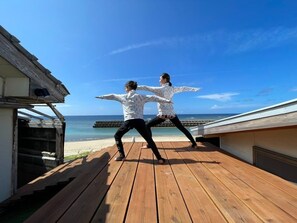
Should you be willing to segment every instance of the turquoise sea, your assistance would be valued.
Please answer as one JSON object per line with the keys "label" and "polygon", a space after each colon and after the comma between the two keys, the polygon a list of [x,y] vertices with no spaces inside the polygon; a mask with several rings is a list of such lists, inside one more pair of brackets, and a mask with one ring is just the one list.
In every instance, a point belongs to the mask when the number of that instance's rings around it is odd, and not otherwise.
{"label": "turquoise sea", "polygon": [[[65,141],[77,141],[94,140],[99,139],[112,138],[118,128],[93,128],[94,123],[97,121],[104,121],[123,120],[123,115],[95,115],[93,116],[65,116],[66,122],[66,132]],[[183,114],[178,116],[180,120],[215,120],[220,119],[231,116],[236,114]],[[157,136],[168,135],[184,135],[176,128],[163,128],[159,127],[152,129],[153,135]],[[137,131],[131,130],[124,136],[138,136]],[[155,115],[145,115],[143,119],[148,120],[155,117]]]}

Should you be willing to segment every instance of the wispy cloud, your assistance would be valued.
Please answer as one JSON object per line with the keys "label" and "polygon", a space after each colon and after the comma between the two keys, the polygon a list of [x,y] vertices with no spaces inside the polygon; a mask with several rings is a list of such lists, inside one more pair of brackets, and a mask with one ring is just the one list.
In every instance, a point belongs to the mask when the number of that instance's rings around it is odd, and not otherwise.
{"label": "wispy cloud", "polygon": [[106,54],[101,56],[97,56],[97,57],[90,60],[83,66],[85,68],[89,66],[97,61],[109,56],[113,56],[119,54],[125,53],[126,52],[143,48],[148,47],[160,45],[175,45],[175,43],[184,41],[183,40],[183,38],[169,37],[171,38],[162,38],[141,43],[136,43],[125,46],[122,47],[111,51]]}
{"label": "wispy cloud", "polygon": [[290,91],[297,91],[297,86],[296,88],[294,88]]}
{"label": "wispy cloud", "polygon": [[258,92],[257,96],[265,96],[269,95],[273,92],[273,88],[264,88],[266,89],[262,89],[262,90]]}
{"label": "wispy cloud", "polygon": [[107,54],[109,55],[113,55],[122,53],[128,51],[137,49],[150,46],[155,45],[157,45],[161,43],[160,41],[152,41],[150,42],[141,43],[137,44],[134,44],[120,48],[112,51]]}
{"label": "wispy cloud", "polygon": [[246,108],[253,108],[258,106],[259,105],[251,104],[232,104],[230,105],[213,105],[211,108],[211,110],[215,110],[230,109]]}
{"label": "wispy cloud", "polygon": [[232,98],[232,96],[239,95],[239,93],[221,93],[219,94],[213,94],[205,95],[197,96],[197,98],[207,99],[219,101],[223,102],[230,101]]}
{"label": "wispy cloud", "polygon": [[195,49],[205,55],[223,54],[228,55],[238,54],[258,50],[263,50],[277,47],[291,43],[297,44],[297,27],[293,27],[289,28],[285,27],[274,27],[269,29],[253,29],[243,30],[235,32],[231,32],[227,30],[196,34],[188,36],[170,37],[165,37],[153,40],[149,40],[144,42],[133,43],[113,50],[104,55],[98,56],[90,60],[83,66],[84,68],[89,66],[97,61],[107,57],[116,55],[139,49],[157,46],[164,46],[170,48],[175,48],[180,47],[183,49]]}
{"label": "wispy cloud", "polygon": [[132,80],[136,81],[141,80],[151,79],[155,79],[159,77],[155,75],[155,76],[138,77],[134,77],[130,76],[132,77],[122,78],[114,78],[102,80],[102,82],[120,82]]}
{"label": "wispy cloud", "polygon": [[191,49],[197,48],[201,49],[205,49],[213,54],[215,53],[230,54],[235,54],[250,51],[262,49],[267,49],[281,46],[281,45],[292,42],[296,43],[297,37],[297,27],[288,28],[284,27],[275,27],[268,29],[252,29],[244,30],[237,32],[221,31],[217,31],[209,33],[190,35],[192,36],[170,37],[166,37],[154,40],[143,42],[131,44],[111,51],[106,55],[109,56],[119,54],[133,50],[141,49],[141,48],[161,45],[170,47],[174,47],[181,46],[184,48],[191,47]]}
{"label": "wispy cloud", "polygon": [[231,33],[226,36],[229,40],[229,46],[226,52],[230,54],[243,52],[250,51],[257,49],[266,49],[278,47],[291,41],[294,41],[296,44],[297,36],[297,27],[288,28],[284,27],[276,27],[269,29],[258,29],[244,30],[240,32]]}
{"label": "wispy cloud", "polygon": [[149,46],[155,45],[158,43],[154,42],[148,42],[144,43],[134,44],[127,46],[125,46],[125,47],[114,50],[108,53],[108,55],[113,55],[123,53],[127,51],[133,50]]}
{"label": "wispy cloud", "polygon": [[178,42],[183,41],[183,38],[169,37],[171,38],[163,38],[156,40],[149,41],[142,43],[133,44],[126,46],[123,47],[112,51],[107,54],[109,55],[113,55],[123,53],[127,51],[135,50],[141,48],[152,46],[161,45],[171,45]]}
{"label": "wispy cloud", "polygon": [[[139,80],[143,80],[154,79],[158,80],[160,74],[146,76],[142,74],[138,76],[134,76],[132,75],[128,77],[124,78],[117,78],[105,79],[101,81],[103,82],[121,82],[131,80],[137,81]],[[194,74],[177,74],[173,75],[169,75],[173,78],[173,77],[177,77],[181,76],[183,77],[187,76],[191,76]],[[119,74],[118,76],[120,76]]]}

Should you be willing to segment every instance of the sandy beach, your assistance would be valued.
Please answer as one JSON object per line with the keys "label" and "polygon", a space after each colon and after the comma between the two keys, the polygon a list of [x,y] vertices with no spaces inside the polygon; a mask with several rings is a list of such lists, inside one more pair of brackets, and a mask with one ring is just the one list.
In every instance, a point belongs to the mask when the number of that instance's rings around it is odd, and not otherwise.
{"label": "sandy beach", "polygon": [[[114,138],[109,138],[107,139],[94,140],[86,141],[81,141],[65,142],[64,149],[64,156],[76,155],[81,153],[84,152],[92,152],[97,151],[115,144],[115,142]],[[188,141],[188,139],[184,136],[155,136],[157,137],[153,137],[153,138],[155,142],[172,141]],[[134,138],[132,137],[123,137],[122,141],[125,142],[131,142],[135,139],[135,142],[143,142],[145,141],[142,137],[138,136]]]}

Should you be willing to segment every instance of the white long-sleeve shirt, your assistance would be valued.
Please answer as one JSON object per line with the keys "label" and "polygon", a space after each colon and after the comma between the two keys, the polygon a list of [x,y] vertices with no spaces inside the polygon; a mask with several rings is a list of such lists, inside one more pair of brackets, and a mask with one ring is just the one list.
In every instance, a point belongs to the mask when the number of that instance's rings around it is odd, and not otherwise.
{"label": "white long-sleeve shirt", "polygon": [[171,101],[167,99],[158,96],[152,95],[145,95],[137,94],[133,89],[126,94],[111,94],[100,96],[95,97],[97,98],[111,100],[115,100],[120,102],[122,104],[124,116],[124,120],[139,119],[143,119],[143,114],[144,104],[148,102],[153,102],[170,103]]}
{"label": "white long-sleeve shirt", "polygon": [[[171,100],[174,94],[177,93],[189,91],[196,91],[200,90],[200,88],[186,87],[187,86],[177,87],[169,86],[169,83],[164,83],[166,84],[163,84],[159,87],[144,86],[142,85],[137,88],[139,90],[144,90],[152,92],[161,97]],[[174,108],[172,103],[168,104],[162,103],[158,103],[158,115],[161,116],[175,116]]]}

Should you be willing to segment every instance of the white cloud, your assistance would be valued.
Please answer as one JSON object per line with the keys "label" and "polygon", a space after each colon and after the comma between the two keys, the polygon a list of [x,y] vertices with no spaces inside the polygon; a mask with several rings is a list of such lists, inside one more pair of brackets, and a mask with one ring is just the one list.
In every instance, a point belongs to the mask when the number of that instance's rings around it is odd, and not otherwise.
{"label": "white cloud", "polygon": [[271,88],[265,88],[261,90],[260,90],[257,95],[258,96],[265,96],[270,95],[273,91],[275,89]]}
{"label": "white cloud", "polygon": [[223,102],[230,101],[232,98],[232,96],[239,95],[239,93],[221,93],[219,94],[215,94],[205,95],[197,96],[197,98],[207,99],[220,101]]}
{"label": "white cloud", "polygon": [[[134,81],[143,80],[153,79],[158,80],[160,74],[159,74],[148,76],[143,76],[146,74],[140,74],[142,75],[134,76],[132,75],[128,77],[124,78],[115,78],[100,80],[103,82],[116,82],[120,81],[121,82],[131,80],[136,80]],[[192,76],[197,74],[190,74],[184,73],[182,74],[169,75],[171,76],[171,78],[175,77],[179,77]],[[179,83],[179,85],[191,85],[193,82],[189,83]],[[112,75],[115,76],[121,76],[119,75]]]}
{"label": "white cloud", "polygon": [[222,106],[214,105],[210,108],[213,110],[220,109],[224,108]]}
{"label": "white cloud", "polygon": [[132,44],[113,50],[106,55],[114,55],[146,47],[161,45],[166,45],[171,47],[175,47],[179,45],[184,47],[188,46],[192,48],[195,47],[203,48],[207,48],[207,51],[214,53],[220,51],[223,53],[232,54],[240,53],[254,50],[263,49],[267,49],[277,47],[290,41],[296,42],[297,36],[297,27],[288,28],[284,27],[276,27],[269,29],[255,29],[243,30],[239,32],[218,31],[210,33],[196,34],[191,36],[173,37],[167,37],[149,41]]}
{"label": "white cloud", "polygon": [[214,110],[227,109],[231,109],[246,108],[251,108],[258,107],[258,105],[252,104],[232,104],[230,105],[214,105],[209,109]]}
{"label": "white cloud", "polygon": [[137,77],[134,77],[130,76],[132,77],[123,78],[119,78],[107,79],[101,81],[103,82],[120,82],[132,80],[138,81],[139,80],[154,79],[158,78],[158,76],[154,75],[156,76]]}
{"label": "white cloud", "polygon": [[123,53],[128,51],[137,49],[141,48],[146,47],[157,45],[165,45],[172,44],[178,41],[180,41],[183,39],[181,38],[177,38],[174,37],[170,38],[163,38],[156,40],[149,41],[142,43],[133,44],[117,49],[112,51],[107,54],[109,55],[113,55]]}
{"label": "white cloud", "polygon": [[119,54],[121,53],[132,50],[145,47],[157,44],[153,42],[145,42],[147,43],[134,44],[120,48],[112,51],[107,54],[112,55]]}
{"label": "white cloud", "polygon": [[275,27],[267,30],[265,29],[243,30],[242,32],[232,33],[229,36],[230,44],[226,52],[230,54],[243,52],[255,50],[260,49],[266,49],[278,47],[291,41],[296,42],[297,36],[297,27],[290,28],[280,27]]}

